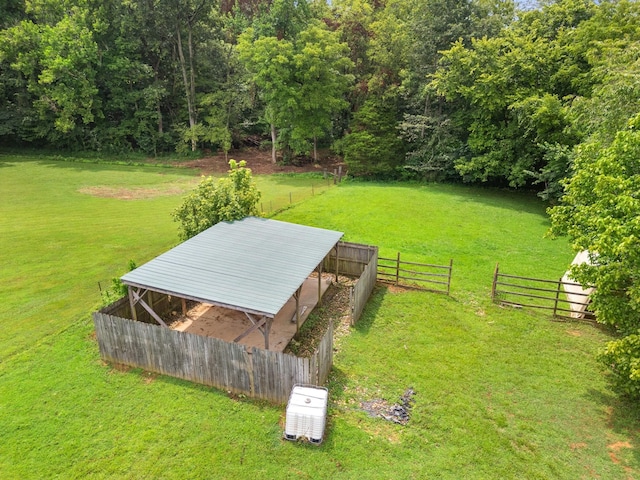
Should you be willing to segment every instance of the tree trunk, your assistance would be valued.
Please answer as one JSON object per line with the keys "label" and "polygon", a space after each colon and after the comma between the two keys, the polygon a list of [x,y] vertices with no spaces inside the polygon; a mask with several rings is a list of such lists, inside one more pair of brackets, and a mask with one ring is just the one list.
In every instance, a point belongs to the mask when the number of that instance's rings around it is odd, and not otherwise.
{"label": "tree trunk", "polygon": [[194,58],[193,48],[192,33],[192,27],[190,22],[188,22],[188,48],[189,58],[190,80],[190,88],[192,108],[194,123],[197,123],[197,111],[195,103],[196,95],[195,79]]}
{"label": "tree trunk", "polygon": [[[180,28],[178,24],[177,31],[177,47],[180,63],[183,80],[187,102],[190,129],[193,130],[195,127],[195,119],[192,99],[191,94],[191,89],[187,73],[186,61],[184,56],[181,37]],[[197,147],[196,139],[192,137],[191,142],[192,151],[195,151]]]}
{"label": "tree trunk", "polygon": [[271,127],[272,148],[272,163],[276,163],[277,162],[276,155],[276,138],[277,140],[276,133],[276,129],[274,124],[272,122]]}
{"label": "tree trunk", "polygon": [[314,162],[318,163],[317,162],[318,160],[317,149],[317,138],[318,137],[314,136],[313,143],[313,156]]}

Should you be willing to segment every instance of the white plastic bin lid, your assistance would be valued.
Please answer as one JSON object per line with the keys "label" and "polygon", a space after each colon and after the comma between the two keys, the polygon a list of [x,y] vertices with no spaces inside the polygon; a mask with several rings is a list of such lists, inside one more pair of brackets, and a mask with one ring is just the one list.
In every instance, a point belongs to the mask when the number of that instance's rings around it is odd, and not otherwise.
{"label": "white plastic bin lid", "polygon": [[319,409],[325,409],[326,407],[328,395],[328,391],[323,388],[319,388],[299,386],[295,386],[293,387],[289,401],[289,406],[299,406],[312,409],[318,408]]}

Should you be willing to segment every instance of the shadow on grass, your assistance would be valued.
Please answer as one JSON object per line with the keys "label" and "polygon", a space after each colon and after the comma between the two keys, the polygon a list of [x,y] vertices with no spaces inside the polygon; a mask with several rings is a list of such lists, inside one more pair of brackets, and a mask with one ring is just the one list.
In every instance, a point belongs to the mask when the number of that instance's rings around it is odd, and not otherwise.
{"label": "shadow on grass", "polygon": [[376,284],[359,320],[354,327],[355,330],[365,334],[369,332],[376,318],[385,296],[388,292],[388,287]]}
{"label": "shadow on grass", "polygon": [[[150,384],[155,382],[159,382],[166,385],[171,385],[194,391],[205,392],[219,398],[221,400],[228,399],[250,404],[260,408],[272,408],[280,406],[269,401],[251,397],[243,394],[236,394],[217,387],[202,384],[179,378],[152,372],[139,368],[131,368],[128,373],[138,376],[142,384]],[[118,368],[128,368],[123,365]]]}
{"label": "shadow on grass", "polygon": [[339,368],[334,364],[331,369],[327,382],[327,387],[329,391],[330,395],[330,399],[340,399],[344,397],[344,393],[346,386],[348,382],[348,378],[344,371]]}
{"label": "shadow on grass", "polygon": [[[631,446],[635,460],[640,463],[640,412],[637,401],[618,395],[612,390],[606,392],[590,389],[587,392],[586,397],[593,400],[604,407],[607,414],[606,423],[613,431],[621,435],[632,437]],[[616,444],[608,445],[609,448],[614,449]]]}
{"label": "shadow on grass", "polygon": [[279,185],[286,185],[299,186],[301,179],[309,180],[318,185],[330,186],[334,184],[331,178],[325,178],[320,170],[319,172],[284,173],[275,173],[266,175],[264,174],[255,174],[254,177],[259,177],[268,176],[272,183]]}
{"label": "shadow on grass", "polygon": [[37,163],[44,166],[77,171],[93,171],[97,172],[106,171],[110,171],[125,167],[133,171],[142,172],[149,171],[149,169],[168,169],[178,170],[182,172],[192,172],[194,176],[198,174],[197,170],[192,168],[180,165],[177,161],[162,159],[148,159],[142,156],[127,156],[125,155],[120,158],[115,155],[113,157],[89,156],[80,156],[53,154],[36,154],[30,155],[23,153],[13,155],[7,155],[7,158],[0,161],[0,167],[8,164],[25,163]]}

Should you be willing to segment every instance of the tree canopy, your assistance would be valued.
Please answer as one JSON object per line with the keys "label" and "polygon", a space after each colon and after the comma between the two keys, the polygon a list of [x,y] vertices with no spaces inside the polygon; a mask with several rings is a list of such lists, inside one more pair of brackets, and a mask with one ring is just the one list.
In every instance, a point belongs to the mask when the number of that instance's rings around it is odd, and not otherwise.
{"label": "tree canopy", "polygon": [[29,0],[7,3],[0,11],[0,144],[122,152],[139,151],[154,155],[175,150],[221,149],[258,144],[271,147],[273,160],[317,159],[319,146],[342,153],[352,175],[381,178],[409,177],[481,183],[538,189],[544,198],[557,202],[563,178],[570,177],[575,148],[595,134],[606,136],[608,143],[638,109],[637,55],[640,38],[639,6],[633,1],[558,0],[520,11],[512,0],[373,0],[216,2],[205,0],[139,1]]}

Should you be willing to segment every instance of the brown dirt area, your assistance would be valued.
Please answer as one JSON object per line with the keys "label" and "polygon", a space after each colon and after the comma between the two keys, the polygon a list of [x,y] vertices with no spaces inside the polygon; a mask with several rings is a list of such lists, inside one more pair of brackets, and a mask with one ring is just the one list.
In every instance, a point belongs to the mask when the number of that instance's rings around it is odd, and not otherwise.
{"label": "brown dirt area", "polygon": [[[322,173],[325,169],[331,172],[342,164],[344,172],[346,167],[340,158],[324,150],[319,152],[318,162],[314,162],[311,158],[296,159],[292,164],[286,165],[271,162],[271,151],[255,148],[247,148],[229,151],[228,158],[238,161],[246,161],[253,174],[262,175],[281,173],[298,173],[315,172]],[[182,162],[175,164],[198,169],[205,175],[226,173],[229,168],[228,162],[222,152],[214,155],[209,155],[202,158],[187,162]]]}
{"label": "brown dirt area", "polygon": [[[317,281],[317,273],[313,272],[303,288],[300,299],[301,315],[301,330],[296,334],[295,324],[290,321],[295,311],[295,302],[291,299],[275,317],[270,336],[270,350],[280,351],[301,357],[309,357],[313,355],[326,331],[330,320],[334,325],[334,351],[338,350],[339,339],[349,333],[350,311],[349,288],[356,280],[339,275],[337,283],[333,274],[323,273],[323,293],[320,305],[316,305],[317,299],[316,289]],[[186,303],[189,311],[185,317],[176,311],[170,312],[162,318],[174,329],[230,341],[251,326],[248,319],[240,312],[190,301]],[[240,343],[263,348],[264,342],[262,334],[256,331],[243,339]]]}
{"label": "brown dirt area", "polygon": [[[309,158],[297,159],[291,164],[272,163],[270,151],[266,151],[255,148],[246,148],[229,152],[228,158],[240,161],[245,160],[252,173],[258,175],[265,175],[289,173],[322,173],[326,171],[332,173],[342,166],[342,172],[346,174],[346,166],[340,158],[327,151],[320,151],[318,163]],[[132,188],[122,188],[107,186],[88,186],[78,189],[80,193],[103,198],[115,198],[123,200],[137,200],[154,198],[160,196],[184,194],[194,188],[195,182],[186,181],[181,183],[148,188],[144,187]],[[223,153],[219,153],[194,160],[183,162],[171,162],[170,164],[176,166],[197,169],[203,175],[219,175],[226,174],[229,169],[229,165]],[[156,162],[156,159],[148,159],[149,162]]]}

